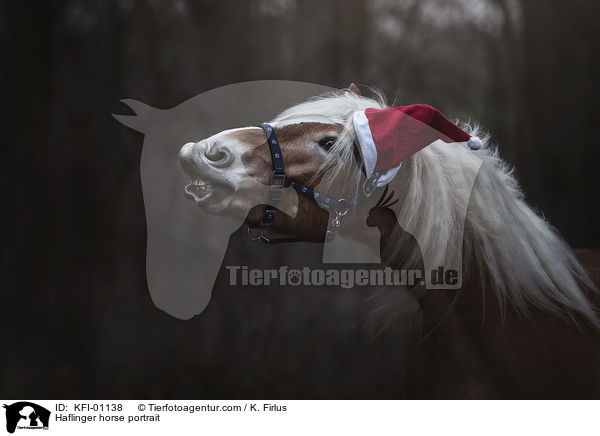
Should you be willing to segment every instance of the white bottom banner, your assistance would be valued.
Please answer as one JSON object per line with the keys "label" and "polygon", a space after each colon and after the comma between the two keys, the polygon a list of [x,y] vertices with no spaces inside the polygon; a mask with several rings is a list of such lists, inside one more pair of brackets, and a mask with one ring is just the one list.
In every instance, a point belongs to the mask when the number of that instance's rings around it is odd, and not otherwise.
{"label": "white bottom banner", "polygon": [[204,400],[200,401],[60,401],[38,400],[4,400],[3,431],[25,436],[31,433],[39,435],[90,435],[125,434],[164,435],[166,431],[176,434],[193,434],[294,435],[319,434],[367,435],[371,434],[470,435],[542,434],[547,435],[561,434],[599,435],[597,412],[600,408],[600,401],[348,401],[253,401]]}

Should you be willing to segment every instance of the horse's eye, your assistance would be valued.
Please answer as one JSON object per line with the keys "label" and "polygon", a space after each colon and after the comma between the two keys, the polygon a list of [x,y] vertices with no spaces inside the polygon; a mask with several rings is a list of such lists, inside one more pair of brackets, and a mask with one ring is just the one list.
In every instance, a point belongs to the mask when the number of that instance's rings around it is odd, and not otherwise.
{"label": "horse's eye", "polygon": [[335,143],[337,139],[336,137],[332,136],[326,136],[318,141],[319,145],[320,146],[327,151],[328,151],[332,148]]}

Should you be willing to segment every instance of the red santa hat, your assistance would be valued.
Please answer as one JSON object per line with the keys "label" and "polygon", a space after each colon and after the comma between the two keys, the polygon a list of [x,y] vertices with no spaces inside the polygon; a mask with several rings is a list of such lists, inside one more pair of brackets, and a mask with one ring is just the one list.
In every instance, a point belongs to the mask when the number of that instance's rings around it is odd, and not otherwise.
{"label": "red santa hat", "polygon": [[382,109],[369,108],[363,111],[355,112],[353,116],[354,127],[358,138],[367,178],[364,188],[367,196],[377,187],[384,186],[393,179],[402,165],[402,161],[437,140],[442,140],[448,143],[456,142],[465,143],[472,149],[481,149],[482,143],[480,139],[465,132],[436,109],[428,105],[418,104],[406,106],[399,106]]}

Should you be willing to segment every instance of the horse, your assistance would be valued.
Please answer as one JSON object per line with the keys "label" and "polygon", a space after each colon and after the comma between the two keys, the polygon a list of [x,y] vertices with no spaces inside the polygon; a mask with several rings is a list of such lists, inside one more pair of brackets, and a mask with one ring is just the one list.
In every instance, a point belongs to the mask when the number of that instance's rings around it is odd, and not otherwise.
{"label": "horse", "polygon": [[[428,289],[421,283],[401,287],[419,305],[411,327],[404,382],[408,397],[441,399],[538,398],[600,398],[600,320],[598,312],[600,277],[600,255],[595,251],[572,251],[559,233],[527,204],[511,168],[502,159],[488,136],[477,125],[461,124],[468,133],[481,137],[481,149],[463,153],[438,140],[404,160],[395,178],[385,186],[375,188],[371,195],[357,195],[366,182],[351,114],[368,108],[381,109],[388,107],[381,93],[366,98],[353,83],[347,88],[315,97],[288,108],[265,125],[230,129],[182,148],[179,162],[191,181],[185,190],[201,209],[212,215],[243,216],[251,234],[267,242],[277,242],[275,235],[286,235],[280,240],[325,243],[331,237],[344,236],[365,242],[365,225],[378,233],[377,244],[382,265],[423,271],[425,258],[439,265],[460,253],[461,277],[460,289]],[[281,158],[287,177],[295,183],[295,192],[274,180],[275,153]],[[344,199],[344,207],[325,207],[323,199]],[[457,218],[464,215],[464,228],[460,233]],[[267,145],[275,137],[279,151]],[[257,184],[272,189],[256,189]],[[467,175],[475,182],[470,187]]]}

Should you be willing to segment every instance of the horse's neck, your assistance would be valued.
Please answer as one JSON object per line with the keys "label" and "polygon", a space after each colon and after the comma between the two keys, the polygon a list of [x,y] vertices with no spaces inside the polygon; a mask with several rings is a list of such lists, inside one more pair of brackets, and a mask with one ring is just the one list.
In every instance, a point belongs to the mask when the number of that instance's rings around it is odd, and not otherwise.
{"label": "horse's neck", "polygon": [[[429,290],[422,286],[415,286],[410,291],[419,304],[419,310],[413,323],[411,342],[414,349],[420,351],[424,348],[435,351],[423,358],[419,358],[417,365],[422,368],[416,372],[435,373],[458,372],[462,374],[455,379],[461,381],[460,386],[449,388],[451,390],[459,389],[464,397],[485,397],[494,395],[494,387],[488,383],[489,369],[484,358],[480,353],[478,334],[480,327],[484,320],[484,314],[495,308],[500,313],[499,307],[494,305],[494,301],[485,301],[483,293],[477,287],[477,277],[464,277],[463,288],[459,290]],[[385,265],[395,269],[424,269],[422,259],[415,259],[415,253],[420,253],[417,241],[397,224],[394,214],[381,211],[376,222],[377,227],[381,234],[380,243],[381,260]]]}
{"label": "horse's neck", "polygon": [[[482,339],[479,335],[479,319],[472,318],[474,314],[480,313],[482,308],[470,307],[477,305],[476,301],[467,301],[470,290],[454,291],[434,290],[416,294],[420,308],[413,322],[409,350],[407,358],[407,387],[409,396],[417,398],[494,398],[499,396],[499,390],[493,378],[494,369],[490,367],[489,357],[482,349]],[[493,360],[502,361],[502,356],[498,356]]]}
{"label": "horse's neck", "polygon": [[457,355],[463,356],[468,361],[473,361],[474,342],[485,321],[485,317],[493,306],[500,312],[493,297],[487,302],[481,290],[471,286],[470,280],[461,290],[429,290],[415,287],[412,291],[419,305],[423,320],[423,329],[424,335],[434,334],[443,339],[445,343],[455,351]]}

